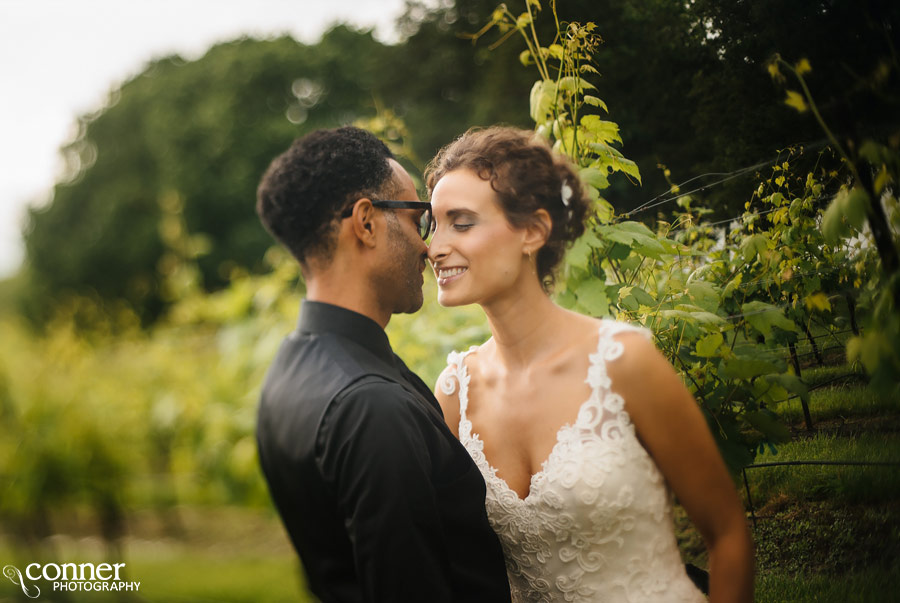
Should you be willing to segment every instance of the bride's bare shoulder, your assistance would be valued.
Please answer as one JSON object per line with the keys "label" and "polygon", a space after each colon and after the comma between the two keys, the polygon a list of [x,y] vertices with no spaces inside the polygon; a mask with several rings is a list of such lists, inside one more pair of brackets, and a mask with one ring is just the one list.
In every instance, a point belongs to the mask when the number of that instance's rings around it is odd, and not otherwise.
{"label": "bride's bare shoulder", "polygon": [[577,341],[592,342],[596,343],[597,335],[599,330],[603,325],[605,320],[586,315],[570,310],[564,310],[564,323],[566,332],[570,335],[577,334]]}
{"label": "bride's bare shoulder", "polygon": [[596,352],[600,344],[610,338],[622,345],[621,352],[606,360],[614,360],[617,367],[616,372],[630,377],[639,373],[650,363],[658,362],[661,357],[653,342],[652,333],[644,327],[610,318],[597,318],[570,312],[569,325],[570,342],[578,342],[579,353],[586,350],[590,353]]}

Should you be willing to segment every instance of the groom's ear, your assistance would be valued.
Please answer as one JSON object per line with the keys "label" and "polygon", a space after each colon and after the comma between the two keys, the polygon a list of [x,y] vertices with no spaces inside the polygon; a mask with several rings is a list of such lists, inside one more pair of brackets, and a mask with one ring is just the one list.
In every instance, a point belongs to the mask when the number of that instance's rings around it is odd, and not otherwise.
{"label": "groom's ear", "polygon": [[533,218],[529,224],[525,229],[524,248],[527,253],[533,253],[545,245],[549,238],[552,230],[552,220],[548,212],[544,209],[539,209],[534,213]]}
{"label": "groom's ear", "polygon": [[351,215],[347,220],[354,235],[361,245],[370,248],[375,248],[377,238],[376,233],[377,228],[376,219],[376,211],[370,199],[366,198],[362,198],[356,202]]}

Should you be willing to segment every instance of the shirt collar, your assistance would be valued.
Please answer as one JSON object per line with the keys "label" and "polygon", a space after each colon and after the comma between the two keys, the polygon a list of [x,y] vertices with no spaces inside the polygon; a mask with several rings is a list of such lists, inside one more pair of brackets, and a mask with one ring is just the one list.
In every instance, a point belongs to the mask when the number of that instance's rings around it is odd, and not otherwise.
{"label": "shirt collar", "polygon": [[375,321],[368,317],[342,307],[322,302],[303,300],[298,323],[298,331],[302,334],[310,334],[327,333],[335,334],[357,342],[388,363],[393,364],[394,355],[386,333]]}

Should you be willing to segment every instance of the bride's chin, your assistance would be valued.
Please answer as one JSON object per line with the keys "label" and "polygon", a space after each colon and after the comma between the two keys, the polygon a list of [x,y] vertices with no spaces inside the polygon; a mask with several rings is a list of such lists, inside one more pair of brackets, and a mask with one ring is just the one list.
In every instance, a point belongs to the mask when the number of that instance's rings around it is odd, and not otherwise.
{"label": "bride's chin", "polygon": [[451,298],[451,296],[443,295],[439,291],[437,298],[439,305],[446,308],[459,306],[463,304]]}

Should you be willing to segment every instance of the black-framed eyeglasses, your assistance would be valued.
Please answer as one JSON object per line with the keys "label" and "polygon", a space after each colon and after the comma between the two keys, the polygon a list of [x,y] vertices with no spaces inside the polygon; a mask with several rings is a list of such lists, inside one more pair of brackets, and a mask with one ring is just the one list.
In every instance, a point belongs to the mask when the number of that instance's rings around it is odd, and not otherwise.
{"label": "black-framed eyeglasses", "polygon": [[[371,200],[374,207],[386,209],[409,209],[424,210],[420,219],[418,229],[419,233],[423,240],[426,240],[430,234],[432,229],[432,221],[431,206],[430,202],[416,201],[382,200]],[[347,208],[341,213],[341,219],[345,219],[351,216],[355,203]]]}

